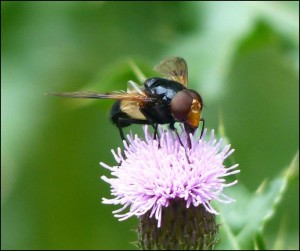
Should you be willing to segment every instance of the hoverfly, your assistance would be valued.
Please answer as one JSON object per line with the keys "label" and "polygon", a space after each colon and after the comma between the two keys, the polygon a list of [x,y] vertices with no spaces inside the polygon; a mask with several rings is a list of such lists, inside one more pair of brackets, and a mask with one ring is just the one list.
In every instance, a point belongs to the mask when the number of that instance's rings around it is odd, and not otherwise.
{"label": "hoverfly", "polygon": [[[115,101],[110,112],[110,120],[118,127],[122,140],[125,140],[124,134],[122,128],[134,124],[148,124],[153,126],[154,130],[154,138],[156,138],[158,124],[169,124],[170,129],[177,131],[174,126],[177,121],[183,123],[186,133],[194,133],[199,126],[201,120],[203,124],[200,138],[203,132],[204,124],[204,119],[200,117],[203,106],[203,102],[201,96],[195,91],[187,88],[188,80],[188,69],[186,61],[180,57],[173,57],[165,60],[154,67],[154,70],[164,75],[166,78],[154,77],[146,79],[141,86],[132,81],[129,81],[127,91],[115,91],[104,93],[90,92],[86,91],[74,92],[48,93],[51,95],[73,98],[113,99]],[[190,148],[190,139],[188,136],[188,144]]]}

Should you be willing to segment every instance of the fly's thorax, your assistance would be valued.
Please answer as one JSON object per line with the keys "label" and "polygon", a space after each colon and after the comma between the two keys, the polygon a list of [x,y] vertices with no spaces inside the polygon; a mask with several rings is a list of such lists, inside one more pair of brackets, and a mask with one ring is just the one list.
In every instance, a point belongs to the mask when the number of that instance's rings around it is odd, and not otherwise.
{"label": "fly's thorax", "polygon": [[174,96],[180,91],[184,89],[186,89],[183,85],[175,81],[163,78],[162,78],[154,77],[156,78],[151,78],[147,79],[144,83],[145,90],[148,96],[155,97],[155,98],[163,103],[170,103]]}

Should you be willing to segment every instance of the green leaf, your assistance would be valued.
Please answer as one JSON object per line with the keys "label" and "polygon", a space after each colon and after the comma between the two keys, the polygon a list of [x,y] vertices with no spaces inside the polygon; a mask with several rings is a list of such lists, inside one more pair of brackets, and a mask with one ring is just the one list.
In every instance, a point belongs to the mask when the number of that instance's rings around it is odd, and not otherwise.
{"label": "green leaf", "polygon": [[299,154],[298,152],[288,167],[277,177],[270,182],[264,181],[253,195],[241,185],[231,188],[230,195],[231,197],[236,199],[236,203],[229,205],[219,205],[220,213],[219,219],[221,224],[220,229],[220,242],[217,249],[260,249],[265,249],[265,246],[263,236],[263,229],[268,220],[274,216],[277,207],[285,193],[290,180],[299,175],[299,170],[298,166],[299,160]]}

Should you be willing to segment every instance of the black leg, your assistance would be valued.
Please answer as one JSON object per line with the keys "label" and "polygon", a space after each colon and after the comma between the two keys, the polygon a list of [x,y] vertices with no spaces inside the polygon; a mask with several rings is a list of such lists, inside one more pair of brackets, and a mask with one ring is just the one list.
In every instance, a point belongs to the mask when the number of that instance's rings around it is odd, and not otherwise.
{"label": "black leg", "polygon": [[175,122],[171,122],[169,125],[169,127],[172,131],[176,130],[175,126]]}
{"label": "black leg", "polygon": [[[181,146],[185,147],[184,146],[181,140],[177,130],[175,127],[175,122],[173,122],[169,124],[169,128],[173,131],[175,131],[176,134],[179,141],[181,145]],[[187,137],[189,149],[190,147],[191,149],[190,145],[191,145],[189,137],[189,132],[187,132]],[[188,129],[184,123],[185,129],[185,130],[189,130]]]}
{"label": "black leg", "polygon": [[[174,125],[173,123],[174,130],[181,145],[182,146],[184,147],[185,153],[188,163],[191,163],[188,156],[186,152],[186,150],[181,140],[176,128],[175,129]],[[190,143],[189,134],[188,137],[188,145],[190,149],[192,147],[190,145],[192,144]]]}
{"label": "black leg", "polygon": [[117,120],[117,126],[119,130],[121,139],[123,140],[121,141],[126,140],[123,132],[122,127],[125,127],[121,125],[123,124],[127,124],[128,126],[128,122],[130,124],[149,124],[149,121],[145,120],[135,119],[131,118],[127,118],[119,117]]}
{"label": "black leg", "polygon": [[158,135],[158,123],[155,123],[151,117],[152,116],[149,116],[147,112],[143,109],[140,108],[140,112],[145,116],[147,123],[148,124],[149,124],[153,127],[154,131],[154,140],[157,140],[158,142],[158,146],[160,149],[160,141]]}
{"label": "black leg", "polygon": [[[130,118],[119,117],[118,119],[117,117],[116,123],[117,127],[118,127],[121,139],[126,141],[129,146],[129,143],[125,137],[123,132],[122,127],[126,127],[123,125],[129,126],[127,125],[134,124],[149,124],[149,121],[145,120],[134,119]],[[118,165],[119,167],[122,163],[122,160]],[[124,155],[123,157],[125,157]]]}
{"label": "black leg", "polygon": [[205,121],[204,118],[201,118],[200,121],[202,121],[202,127],[200,137],[201,140],[202,137],[205,125]]}
{"label": "black leg", "polygon": [[185,147],[184,146],[181,140],[176,128],[174,128],[174,130],[181,145],[181,146]]}
{"label": "black leg", "polygon": [[184,123],[184,126],[187,137],[187,144],[188,148],[192,149],[191,148],[191,141],[190,136],[191,132],[193,135],[195,131],[195,129],[190,127],[188,124]]}
{"label": "black leg", "polygon": [[159,124],[152,124],[152,125],[154,129],[154,137],[155,141],[157,139],[158,131],[157,133],[158,125]]}
{"label": "black leg", "polygon": [[158,136],[158,124],[156,123],[151,125],[154,127],[154,140],[157,140],[158,142],[158,148],[161,148],[160,142],[160,138]]}
{"label": "black leg", "polygon": [[126,140],[123,133],[122,127],[119,122],[119,119],[117,123],[118,124],[116,124],[119,130],[120,136],[123,142],[124,139],[125,140]]}

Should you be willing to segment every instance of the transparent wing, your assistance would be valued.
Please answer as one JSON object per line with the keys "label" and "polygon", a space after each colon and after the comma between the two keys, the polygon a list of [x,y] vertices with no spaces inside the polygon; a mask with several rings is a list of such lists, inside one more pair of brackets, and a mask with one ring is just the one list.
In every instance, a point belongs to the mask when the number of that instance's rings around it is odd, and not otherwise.
{"label": "transparent wing", "polygon": [[146,94],[144,92],[144,88],[136,83],[130,80],[129,80],[127,84],[127,93],[133,93],[135,92],[146,96]]}
{"label": "transparent wing", "polygon": [[143,93],[144,94],[141,94],[137,92],[132,92],[130,93],[122,91],[117,91],[105,93],[101,93],[85,91],[81,91],[77,92],[71,92],[51,93],[46,93],[47,95],[58,96],[63,97],[74,98],[103,99],[126,100],[132,101],[143,102],[148,102],[155,101],[151,98],[147,96]]}
{"label": "transparent wing", "polygon": [[154,70],[163,74],[169,79],[176,81],[187,87],[188,81],[188,69],[186,61],[183,58],[179,57],[173,57],[165,60],[160,63],[154,67]]}
{"label": "transparent wing", "polygon": [[140,110],[140,103],[136,101],[122,100],[120,104],[120,108],[121,110],[122,111],[128,115],[133,118],[142,120],[146,120],[145,116],[144,116]]}

